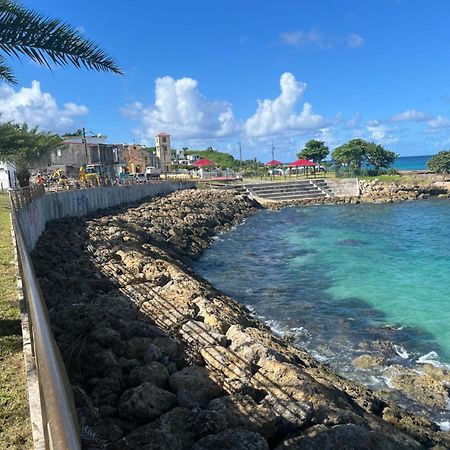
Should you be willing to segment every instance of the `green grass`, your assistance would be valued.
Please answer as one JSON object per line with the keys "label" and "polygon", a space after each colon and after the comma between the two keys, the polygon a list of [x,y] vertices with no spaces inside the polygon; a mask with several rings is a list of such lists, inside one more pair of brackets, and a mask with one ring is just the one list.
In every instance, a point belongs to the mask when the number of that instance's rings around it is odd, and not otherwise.
{"label": "green grass", "polygon": [[396,183],[405,185],[422,184],[428,184],[435,180],[432,177],[419,174],[403,174],[401,175],[389,175],[367,176],[359,176],[358,178],[361,180],[370,181],[377,180],[384,183]]}
{"label": "green grass", "polygon": [[9,200],[7,195],[0,193],[0,449],[25,449],[32,448],[26,381],[22,344],[21,327],[16,285],[15,268],[13,260],[13,250],[10,231]]}

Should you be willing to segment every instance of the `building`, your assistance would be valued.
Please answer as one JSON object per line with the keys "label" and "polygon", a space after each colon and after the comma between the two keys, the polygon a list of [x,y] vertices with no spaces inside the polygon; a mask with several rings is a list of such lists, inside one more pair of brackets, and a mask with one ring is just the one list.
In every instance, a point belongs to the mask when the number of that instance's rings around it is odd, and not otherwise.
{"label": "building", "polygon": [[107,176],[114,178],[117,174],[120,167],[123,163],[119,146],[105,143],[102,139],[94,138],[81,138],[71,137],[64,141],[62,146],[58,148],[51,153],[49,162],[50,168],[63,168],[69,177],[78,177],[80,167],[87,164],[100,164],[103,168]]}
{"label": "building", "polygon": [[127,167],[128,173],[144,173],[147,166],[148,167],[159,167],[159,158],[155,154],[151,153],[145,149],[145,146],[136,144],[132,144],[124,147],[122,151],[122,156],[125,163]]}
{"label": "building", "polygon": [[14,164],[7,162],[0,162],[0,190],[9,189],[15,189],[18,185],[15,168]]}
{"label": "building", "polygon": [[170,166],[172,163],[172,155],[170,141],[170,135],[164,132],[162,132],[155,136],[156,150],[156,155],[159,159],[161,172],[165,173],[169,172]]}

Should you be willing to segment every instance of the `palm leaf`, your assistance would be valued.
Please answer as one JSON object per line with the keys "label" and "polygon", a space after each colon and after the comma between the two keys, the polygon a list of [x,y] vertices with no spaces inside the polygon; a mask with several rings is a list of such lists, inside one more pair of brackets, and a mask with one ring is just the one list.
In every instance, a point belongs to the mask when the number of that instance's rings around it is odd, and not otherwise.
{"label": "palm leaf", "polygon": [[[76,67],[84,67],[99,71],[110,71],[118,74],[122,73],[121,69],[117,66],[113,59],[109,56],[95,44],[81,35],[75,28],[57,19],[51,19],[33,11],[27,9],[10,0],[0,0],[0,50],[12,57],[20,58],[21,55],[25,55],[39,64],[49,67],[51,63],[61,66],[72,64]],[[14,78],[6,78],[11,83]],[[1,60],[0,65],[5,67]]]}
{"label": "palm leaf", "polygon": [[5,62],[4,58],[0,56],[0,80],[2,80],[8,83],[12,84],[16,84],[17,82],[10,67],[9,66],[5,64]]}

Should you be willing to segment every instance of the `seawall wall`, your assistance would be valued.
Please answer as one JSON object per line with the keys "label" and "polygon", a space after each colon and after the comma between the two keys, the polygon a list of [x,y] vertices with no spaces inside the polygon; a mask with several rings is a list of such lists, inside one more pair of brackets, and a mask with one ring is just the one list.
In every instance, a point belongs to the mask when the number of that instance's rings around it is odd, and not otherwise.
{"label": "seawall wall", "polygon": [[51,192],[22,208],[16,213],[29,251],[33,250],[47,223],[52,220],[67,217],[80,217],[97,210],[135,202],[147,197],[152,197],[163,194],[167,194],[175,191],[195,187],[193,182],[164,182],[155,184],[149,183],[127,186],[102,187],[80,190],[57,192]]}

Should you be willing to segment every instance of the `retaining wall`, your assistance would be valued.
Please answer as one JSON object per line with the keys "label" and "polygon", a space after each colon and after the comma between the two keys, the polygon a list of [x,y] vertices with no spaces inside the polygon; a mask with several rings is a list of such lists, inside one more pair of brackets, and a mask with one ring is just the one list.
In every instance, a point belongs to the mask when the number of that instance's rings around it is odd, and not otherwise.
{"label": "retaining wall", "polygon": [[360,195],[360,191],[359,180],[355,178],[333,179],[327,178],[326,181],[333,194],[338,197],[352,197]]}
{"label": "retaining wall", "polygon": [[56,219],[67,217],[83,216],[95,210],[109,208],[123,204],[135,202],[144,198],[173,192],[177,190],[195,187],[193,182],[162,182],[153,184],[149,183],[127,186],[101,187],[88,189],[48,193],[26,206],[17,211],[17,217],[22,229],[23,234],[29,253],[33,250],[37,241],[44,230],[47,222]]}

